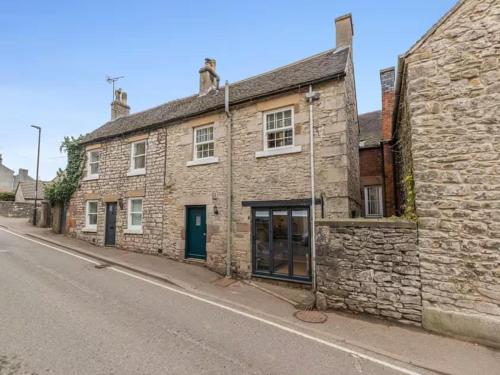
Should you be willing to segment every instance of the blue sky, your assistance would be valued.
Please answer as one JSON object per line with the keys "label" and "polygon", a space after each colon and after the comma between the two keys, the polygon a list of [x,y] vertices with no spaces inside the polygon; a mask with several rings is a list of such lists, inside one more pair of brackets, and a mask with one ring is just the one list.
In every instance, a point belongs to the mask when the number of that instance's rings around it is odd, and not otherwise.
{"label": "blue sky", "polygon": [[138,111],[196,92],[198,88],[198,70],[207,56],[217,59],[217,68],[222,80],[236,81],[335,47],[334,18],[350,11],[354,17],[354,57],[359,113],[380,108],[379,69],[395,65],[397,56],[405,51],[454,4],[456,0],[424,0],[418,1],[380,0],[252,1],[117,1],[47,1],[0,1],[0,149],[6,165],[12,169],[28,168],[33,176],[36,164],[36,132],[28,125],[37,124],[43,127],[40,175],[42,179],[52,178],[59,167],[65,167],[65,156],[59,153],[59,146],[64,136],[86,134],[110,118],[111,87],[105,81],[105,75],[125,75],[119,84],[127,92],[132,111]]}

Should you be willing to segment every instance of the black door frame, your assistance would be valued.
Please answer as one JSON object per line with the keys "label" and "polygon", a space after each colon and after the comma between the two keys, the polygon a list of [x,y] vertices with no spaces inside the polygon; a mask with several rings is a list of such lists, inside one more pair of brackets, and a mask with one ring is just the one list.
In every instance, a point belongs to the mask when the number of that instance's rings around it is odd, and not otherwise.
{"label": "black door frame", "polygon": [[[193,259],[206,260],[207,256],[206,243],[207,245],[207,234],[206,236],[207,230],[207,206],[205,205],[186,205],[185,208],[185,245],[184,258],[187,259]],[[205,235],[203,239],[205,243],[205,258],[197,258],[188,256],[188,235],[189,221],[189,217],[188,213],[190,208],[203,208],[205,211]]]}
{"label": "black door frame", "polygon": [[[104,234],[104,242],[105,246],[116,246],[116,228],[117,214],[118,206],[117,202],[105,202],[105,218],[104,229],[105,227]],[[115,221],[115,234],[113,244],[108,244],[107,239],[108,241],[108,207],[111,203],[115,205],[115,213],[114,217]]]}
{"label": "black door frame", "polygon": [[[282,206],[260,207],[252,207],[251,227],[252,271],[252,276],[275,279],[292,281],[310,284],[312,282],[311,267],[311,230],[310,205],[295,205],[293,206]],[[293,273],[293,252],[292,229],[292,217],[291,212],[296,209],[301,210],[307,210],[308,226],[309,269],[310,271],[308,277],[294,276]],[[272,220],[273,218],[273,211],[279,211],[282,210],[287,210],[288,232],[288,275],[278,274],[274,274],[274,259],[273,236]],[[266,210],[270,213],[269,224],[269,246],[270,268],[270,272],[257,271],[256,266],[256,237],[255,212],[258,210],[262,211]]]}

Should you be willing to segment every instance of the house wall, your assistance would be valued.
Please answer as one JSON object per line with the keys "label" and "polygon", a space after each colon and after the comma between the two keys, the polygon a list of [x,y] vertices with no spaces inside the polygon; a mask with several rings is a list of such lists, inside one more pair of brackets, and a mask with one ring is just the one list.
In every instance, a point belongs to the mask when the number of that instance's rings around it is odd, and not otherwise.
{"label": "house wall", "polygon": [[[362,212],[364,212],[364,187],[372,185],[384,185],[384,171],[382,149],[379,147],[375,147],[371,148],[360,148],[359,151],[360,179],[360,191],[362,207]],[[384,214],[386,213],[386,209],[384,207]]]}
{"label": "house wall", "polygon": [[[100,245],[104,245],[105,217],[105,202],[123,199],[123,207],[118,206],[117,223],[117,246],[128,250],[156,253],[160,250],[164,255],[176,259],[185,259],[185,235],[186,205],[205,205],[207,214],[207,266],[221,273],[225,273],[227,233],[227,181],[228,173],[227,138],[228,120],[224,112],[219,112],[150,131],[146,136],[148,144],[147,152],[146,175],[129,177],[127,173],[130,163],[131,141],[143,135],[139,134],[131,138],[116,138],[88,147],[100,149],[99,180],[81,181],[81,187],[72,198],[67,221],[74,236]],[[232,227],[233,271],[247,277],[251,271],[250,208],[241,206],[244,200],[276,200],[310,198],[309,107],[305,97],[308,87],[302,90],[281,95],[233,108],[233,222]],[[349,187],[359,181],[348,176],[356,169],[357,160],[349,161],[347,156],[358,143],[357,134],[357,122],[350,125],[356,128],[352,132],[347,129],[347,117],[354,119],[352,97],[346,94],[343,79],[313,86],[321,98],[314,102],[315,152],[317,197],[324,197],[324,217],[349,217],[351,210],[359,207],[359,186]],[[291,106],[294,110],[295,146],[300,146],[302,151],[292,154],[258,157],[256,153],[263,150],[263,115],[266,111]],[[217,163],[189,166],[188,162],[193,159],[193,128],[213,123]],[[128,196],[144,196],[144,234],[126,234],[127,212],[127,200]],[[85,232],[85,202],[91,199],[99,200],[97,232]],[[317,205],[317,216],[322,216],[321,206]]]}
{"label": "house wall", "polygon": [[[98,148],[100,152],[99,179],[95,180],[82,180],[80,187],[73,196],[68,209],[67,222],[70,234],[87,241],[104,246],[105,216],[106,202],[116,202],[121,200],[122,204],[117,204],[116,238],[116,245],[121,248],[133,251],[156,253],[163,248],[164,190],[163,186],[165,166],[165,129],[158,129],[150,132],[123,138],[115,138],[97,145],[91,145],[90,148]],[[143,197],[143,234],[126,234],[128,197]],[[126,176],[130,166],[131,152],[131,143],[140,139],[147,139],[146,175]],[[87,200],[98,200],[98,211],[97,232],[90,232],[85,230],[85,205]],[[88,173],[85,166],[84,177]]]}
{"label": "house wall", "polygon": [[423,323],[426,328],[476,339],[487,343],[500,342],[500,122],[500,21],[500,2],[492,0],[471,0],[465,2],[419,46],[406,57],[406,69],[404,73],[398,135],[403,165],[400,174],[402,178],[413,171],[419,227],[419,243],[421,266],[423,309]]}
{"label": "house wall", "polygon": [[13,180],[14,172],[8,168],[0,164],[0,192],[9,192],[13,191],[14,187],[13,184]]}

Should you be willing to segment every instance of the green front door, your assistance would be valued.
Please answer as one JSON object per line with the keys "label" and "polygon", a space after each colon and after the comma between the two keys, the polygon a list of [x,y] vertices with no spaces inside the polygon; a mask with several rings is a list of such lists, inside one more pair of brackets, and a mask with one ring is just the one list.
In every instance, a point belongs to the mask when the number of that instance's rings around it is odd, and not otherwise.
{"label": "green front door", "polygon": [[187,207],[186,226],[186,257],[189,258],[206,259],[206,206],[191,206]]}

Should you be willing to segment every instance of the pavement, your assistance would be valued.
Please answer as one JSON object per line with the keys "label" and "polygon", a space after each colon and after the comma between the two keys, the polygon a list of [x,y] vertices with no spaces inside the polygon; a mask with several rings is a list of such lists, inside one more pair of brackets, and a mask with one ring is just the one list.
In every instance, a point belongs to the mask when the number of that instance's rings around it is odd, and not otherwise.
{"label": "pavement", "polygon": [[258,283],[256,287],[239,280],[227,279],[200,266],[173,261],[161,256],[154,256],[100,247],[52,233],[48,229],[34,228],[24,220],[0,217],[0,351],[0,373],[107,374],[277,373],[353,374],[366,373],[376,374],[405,373],[492,374],[500,373],[500,352],[490,348],[437,335],[415,328],[333,312],[327,312],[328,320],[322,324],[308,324],[293,318],[298,304],[274,286]]}

